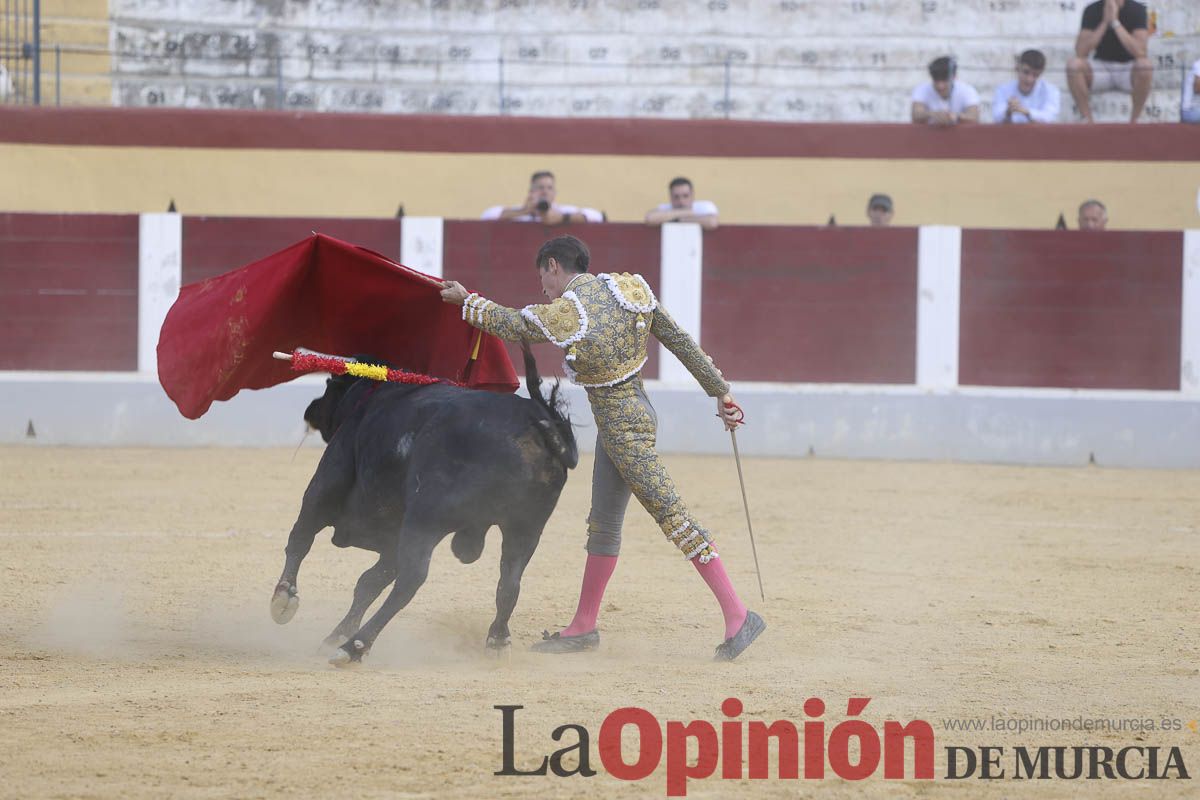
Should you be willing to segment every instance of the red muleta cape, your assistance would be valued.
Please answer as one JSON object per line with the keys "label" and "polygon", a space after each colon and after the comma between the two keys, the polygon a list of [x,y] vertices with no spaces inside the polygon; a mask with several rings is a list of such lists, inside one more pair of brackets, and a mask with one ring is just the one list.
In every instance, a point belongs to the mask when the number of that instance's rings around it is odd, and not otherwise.
{"label": "red muleta cape", "polygon": [[480,333],[462,320],[460,308],[440,301],[440,281],[368,250],[321,234],[315,235],[264,259],[216,277],[183,287],[162,325],[157,350],[159,382],[184,416],[195,420],[204,414],[215,400],[228,400],[243,389],[262,389],[297,378],[287,363],[272,359],[272,353],[301,347],[341,355],[369,354],[406,370],[458,381],[474,388],[510,393],[517,388],[517,378],[503,343],[483,333],[476,360],[470,360]]}

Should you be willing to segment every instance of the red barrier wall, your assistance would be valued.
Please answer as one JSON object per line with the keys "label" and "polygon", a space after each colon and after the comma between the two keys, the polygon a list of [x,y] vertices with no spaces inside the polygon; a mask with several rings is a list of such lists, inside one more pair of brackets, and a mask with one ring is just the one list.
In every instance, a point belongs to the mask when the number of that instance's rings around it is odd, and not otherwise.
{"label": "red barrier wall", "polygon": [[187,285],[247,265],[309,237],[313,232],[322,233],[371,249],[393,260],[399,260],[401,220],[397,219],[198,217],[184,217],[182,249],[183,283]]}
{"label": "red barrier wall", "polygon": [[963,231],[959,381],[966,385],[1178,390],[1180,385],[1180,346],[1182,278],[1182,234],[1177,232]]}
{"label": "red barrier wall", "polygon": [[750,227],[723,228],[704,235],[702,337],[704,347],[730,380],[806,382],[911,383],[915,380],[916,344],[917,229]]}
{"label": "red barrier wall", "polygon": [[0,214],[0,370],[49,370],[124,371],[137,369],[138,280],[138,216],[132,215]]}
{"label": "red barrier wall", "polygon": [[1142,126],[1031,125],[1027,126],[971,125],[933,132],[907,123],[794,123],[729,120],[659,120],[655,119],[363,114],[280,111],[198,109],[0,106],[0,142],[66,145],[394,151],[487,153],[626,154],[636,155],[843,158],[1195,161],[1195,135],[1187,124],[1161,124]]}
{"label": "red barrier wall", "polygon": [[[550,238],[568,232],[585,240],[591,253],[590,272],[639,272],[657,293],[660,285],[660,229],[633,224],[583,225],[548,229],[533,223],[505,223],[470,221],[446,221],[443,274],[499,303],[517,308],[546,301],[541,292],[535,265],[535,257],[541,245]],[[534,350],[542,376],[562,376],[562,351],[551,345],[535,345]],[[658,377],[657,348],[651,346],[648,362],[641,375],[647,379]],[[519,374],[523,373],[520,347],[510,345],[510,354]]]}
{"label": "red barrier wall", "polygon": [[[1180,383],[1182,236],[1179,232],[963,231],[959,376],[963,385],[1178,390]],[[917,294],[917,229],[734,227],[704,233],[702,342],[731,380],[911,384],[915,379]],[[0,370],[135,370],[137,365],[137,216],[0,214]],[[400,220],[185,218],[183,225],[183,280],[189,283],[245,265],[320,230],[395,258],[399,251]],[[517,307],[542,300],[533,260],[542,242],[564,231],[530,224],[446,221],[444,274],[501,303]],[[660,291],[660,230],[635,224],[573,226],[592,249],[591,271],[638,271]],[[543,344],[534,348],[546,376],[561,375],[561,351]],[[652,347],[645,377],[658,376],[657,349]],[[519,349],[509,351],[519,366]]]}

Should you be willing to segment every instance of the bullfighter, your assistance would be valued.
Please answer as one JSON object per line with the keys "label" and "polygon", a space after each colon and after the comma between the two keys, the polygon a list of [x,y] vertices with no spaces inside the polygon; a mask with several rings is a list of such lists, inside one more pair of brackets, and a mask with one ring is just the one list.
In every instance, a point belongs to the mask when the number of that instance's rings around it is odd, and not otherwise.
{"label": "bullfighter", "polygon": [[569,378],[586,389],[598,431],[586,549],[588,553],[577,610],[571,624],[555,634],[546,633],[532,649],[545,653],[579,652],[599,647],[596,624],[603,594],[617,563],[624,515],[631,492],[655,520],[668,540],[693,564],[717,599],[724,617],[725,639],[716,649],[716,660],[734,660],[766,629],[762,617],[745,607],[728,577],[709,531],[688,511],[655,449],[657,418],[643,388],[640,372],[647,359],[647,341],[652,334],[687,367],[707,394],[717,399],[717,414],[727,429],[734,430],[740,412],[721,373],[688,333],[680,328],[660,304],[640,274],[589,274],[589,248],[577,238],[565,234],[545,242],[535,258],[542,287],[550,302],[514,310],[469,292],[456,281],[444,281],[443,301],[463,306],[463,318],[472,325],[507,341],[550,342],[565,351],[564,368]]}

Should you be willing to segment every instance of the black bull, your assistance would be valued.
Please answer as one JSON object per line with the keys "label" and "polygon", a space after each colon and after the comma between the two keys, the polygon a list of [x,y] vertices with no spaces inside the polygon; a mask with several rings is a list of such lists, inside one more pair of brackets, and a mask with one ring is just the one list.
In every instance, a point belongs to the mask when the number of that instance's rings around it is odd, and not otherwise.
{"label": "black bull", "polygon": [[[498,525],[503,535],[495,617],[488,632],[487,647],[500,648],[510,644],[508,623],[517,601],[521,578],[579,454],[570,423],[561,409],[556,385],[548,401],[543,397],[535,362],[525,347],[526,382],[532,399],[443,385],[386,384],[342,375],[327,380],[325,394],[308,405],[304,418],[329,443],[303,497],[301,510],[288,538],[285,565],[271,601],[272,617],[280,624],[290,621],[298,608],[297,573],[319,530],[334,527],[333,544],[378,552],[379,560],[358,578],[350,610],[324,642],[335,650],[332,663],[342,664],[361,660],[392,616],[409,603],[426,578],[434,547],[452,532],[452,552],[465,564],[479,559],[489,527]],[[365,611],[390,583],[393,588],[376,613],[363,625]]]}

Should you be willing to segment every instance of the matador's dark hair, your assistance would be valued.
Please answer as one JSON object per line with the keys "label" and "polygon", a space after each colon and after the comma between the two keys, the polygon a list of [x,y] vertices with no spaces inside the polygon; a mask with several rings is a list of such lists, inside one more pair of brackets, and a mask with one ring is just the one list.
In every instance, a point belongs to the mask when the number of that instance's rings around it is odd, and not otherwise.
{"label": "matador's dark hair", "polygon": [[539,269],[543,269],[550,258],[554,258],[566,271],[581,273],[587,272],[590,260],[590,254],[587,245],[576,237],[569,235],[561,235],[545,242],[538,251],[536,264]]}

